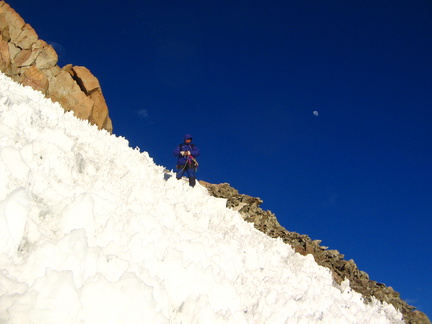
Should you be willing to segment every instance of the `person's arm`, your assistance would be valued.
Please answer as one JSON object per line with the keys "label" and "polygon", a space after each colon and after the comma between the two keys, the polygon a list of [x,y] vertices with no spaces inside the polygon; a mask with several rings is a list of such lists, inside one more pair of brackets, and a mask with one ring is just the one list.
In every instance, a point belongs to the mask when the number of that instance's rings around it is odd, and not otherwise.
{"label": "person's arm", "polygon": [[173,150],[173,154],[174,156],[178,156],[182,155],[180,153],[180,145],[176,145],[178,146]]}
{"label": "person's arm", "polygon": [[200,151],[198,147],[197,146],[193,146],[191,152],[190,152],[193,157],[196,157],[200,155]]}

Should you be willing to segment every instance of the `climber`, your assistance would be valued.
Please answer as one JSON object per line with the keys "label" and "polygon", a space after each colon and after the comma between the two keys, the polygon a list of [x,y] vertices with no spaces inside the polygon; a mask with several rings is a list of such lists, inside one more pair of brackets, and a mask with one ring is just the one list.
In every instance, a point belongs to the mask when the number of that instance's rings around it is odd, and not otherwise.
{"label": "climber", "polygon": [[198,161],[197,163],[196,158],[200,153],[198,147],[191,143],[192,141],[192,136],[187,133],[184,137],[184,143],[178,145],[173,151],[174,156],[178,156],[177,165],[177,172],[176,177],[179,181],[183,176],[186,173],[189,180],[189,186],[194,187],[196,183],[196,170],[198,166]]}

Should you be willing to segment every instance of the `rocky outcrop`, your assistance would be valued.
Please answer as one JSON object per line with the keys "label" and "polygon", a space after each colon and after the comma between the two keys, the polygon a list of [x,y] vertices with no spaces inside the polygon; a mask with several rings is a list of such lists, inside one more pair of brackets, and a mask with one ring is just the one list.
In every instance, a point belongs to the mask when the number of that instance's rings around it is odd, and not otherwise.
{"label": "rocky outcrop", "polygon": [[313,240],[306,235],[302,235],[295,232],[290,232],[280,225],[275,215],[269,211],[264,211],[259,207],[263,202],[261,199],[242,194],[239,194],[237,190],[226,183],[218,184],[211,184],[200,180],[200,184],[207,188],[211,195],[218,198],[223,198],[227,200],[227,207],[238,211],[246,221],[253,223],[255,228],[274,238],[280,238],[286,243],[291,245],[295,251],[303,255],[312,254],[316,262],[320,265],[329,268],[332,272],[334,280],[339,284],[346,278],[350,279],[350,284],[352,289],[363,295],[366,301],[370,301],[373,297],[381,301],[391,304],[403,314],[405,322],[411,324],[432,324],[427,316],[422,312],[415,310],[415,307],[408,305],[393,288],[377,282],[370,279],[367,273],[360,271],[353,260],[345,260],[344,255],[335,250],[329,250],[328,247],[322,246],[320,240]]}
{"label": "rocky outcrop", "polygon": [[17,82],[31,87],[42,92],[45,96],[58,103],[67,111],[71,111],[79,118],[86,120],[102,129],[112,132],[112,123],[108,115],[108,108],[102,93],[101,87],[96,77],[86,67],[67,65],[61,69],[58,65],[58,55],[51,45],[40,39],[34,29],[28,24],[4,1],[0,1],[0,70]]}

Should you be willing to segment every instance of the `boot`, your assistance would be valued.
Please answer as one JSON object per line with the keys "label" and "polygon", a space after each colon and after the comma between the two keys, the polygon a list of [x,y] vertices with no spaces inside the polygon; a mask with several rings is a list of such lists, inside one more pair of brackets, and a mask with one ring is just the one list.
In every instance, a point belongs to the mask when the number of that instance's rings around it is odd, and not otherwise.
{"label": "boot", "polygon": [[190,177],[189,180],[189,186],[194,187],[196,183],[196,178],[194,177]]}

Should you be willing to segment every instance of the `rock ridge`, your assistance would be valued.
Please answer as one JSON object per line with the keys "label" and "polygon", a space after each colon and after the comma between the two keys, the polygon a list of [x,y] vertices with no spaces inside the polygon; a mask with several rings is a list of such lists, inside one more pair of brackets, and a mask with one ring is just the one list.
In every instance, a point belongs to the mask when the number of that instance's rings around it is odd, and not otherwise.
{"label": "rock ridge", "polygon": [[410,324],[432,324],[426,314],[415,309],[415,307],[408,305],[392,287],[388,287],[384,284],[371,280],[366,272],[359,270],[354,260],[345,260],[344,255],[335,250],[329,250],[328,247],[320,245],[322,240],[312,240],[309,236],[289,231],[280,225],[275,215],[270,211],[265,211],[259,207],[264,202],[259,198],[253,197],[243,194],[239,194],[238,190],[232,187],[227,183],[213,184],[203,181],[199,181],[202,186],[206,187],[210,195],[219,198],[223,198],[227,200],[227,207],[239,212],[246,221],[253,223],[255,228],[273,238],[278,238],[282,239],[284,243],[289,244],[293,247],[295,251],[303,255],[311,254],[319,265],[329,268],[332,272],[334,281],[339,284],[347,277],[350,281],[351,288],[355,291],[363,295],[366,302],[370,302],[374,298],[380,301],[391,304],[403,314],[405,323]]}
{"label": "rock ridge", "polygon": [[67,65],[62,68],[58,66],[58,55],[52,46],[40,39],[34,29],[21,18],[21,16],[4,1],[0,1],[0,70],[17,82],[42,92],[46,97],[58,103],[67,111],[72,111],[74,115],[95,125],[100,129],[104,129],[112,133],[112,122],[108,115],[108,108],[102,93],[101,87],[98,80],[86,67]]}

